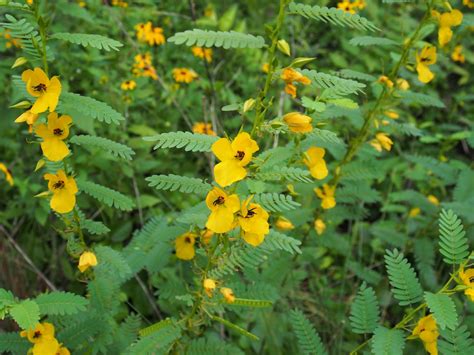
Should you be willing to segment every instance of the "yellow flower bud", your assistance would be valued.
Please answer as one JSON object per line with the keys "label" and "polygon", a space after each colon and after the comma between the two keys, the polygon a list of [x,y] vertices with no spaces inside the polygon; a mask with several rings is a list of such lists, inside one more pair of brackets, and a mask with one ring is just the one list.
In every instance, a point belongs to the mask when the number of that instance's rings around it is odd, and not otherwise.
{"label": "yellow flower bud", "polygon": [[235,296],[232,289],[224,287],[225,288],[221,288],[220,291],[224,297],[225,301],[228,303],[233,303],[235,300]]}
{"label": "yellow flower bud", "polygon": [[28,62],[28,59],[24,57],[20,57],[18,58],[17,58],[11,68],[12,69],[16,68],[25,64]]}
{"label": "yellow flower bud", "polygon": [[93,252],[87,251],[80,256],[78,267],[81,273],[85,272],[88,268],[96,266],[98,262],[96,256]]}
{"label": "yellow flower bud", "polygon": [[254,108],[256,100],[252,98],[249,99],[244,102],[243,109],[243,111],[244,113],[249,111],[250,110]]}
{"label": "yellow flower bud", "polygon": [[213,295],[213,291],[214,291],[216,287],[216,283],[213,279],[207,278],[203,281],[203,286],[206,293],[210,299]]}
{"label": "yellow flower bud", "polygon": [[287,41],[283,39],[282,39],[277,42],[277,48],[284,54],[288,56],[292,56],[291,55],[290,47]]}
{"label": "yellow flower bud", "polygon": [[302,114],[298,112],[293,112],[287,114],[283,116],[283,120],[288,126],[291,131],[297,133],[304,133],[311,132],[313,128],[311,124],[312,118],[308,116]]}

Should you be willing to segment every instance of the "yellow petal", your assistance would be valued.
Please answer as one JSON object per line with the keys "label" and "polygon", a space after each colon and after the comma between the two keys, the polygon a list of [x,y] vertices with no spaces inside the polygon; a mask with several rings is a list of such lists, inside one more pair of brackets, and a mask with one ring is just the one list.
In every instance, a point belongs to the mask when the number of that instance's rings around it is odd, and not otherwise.
{"label": "yellow petal", "polygon": [[234,159],[234,152],[232,148],[231,143],[228,138],[221,138],[215,142],[212,146],[212,151],[220,161],[230,160]]}
{"label": "yellow petal", "polygon": [[257,234],[248,232],[245,232],[243,235],[243,239],[249,244],[255,247],[256,247],[262,243],[264,241],[265,235],[261,234]]}
{"label": "yellow petal", "polygon": [[240,166],[238,160],[227,160],[223,161],[215,166],[214,169],[215,180],[220,186],[225,187],[230,185],[235,182],[239,181],[243,179],[248,175],[246,169]]}
{"label": "yellow petal", "polygon": [[75,206],[76,200],[75,194],[70,194],[67,190],[63,189],[54,193],[52,198],[50,202],[50,207],[55,211],[62,214],[71,212]]}
{"label": "yellow petal", "polygon": [[41,144],[41,148],[45,157],[52,161],[62,161],[70,152],[66,144],[62,141],[58,139],[54,138],[46,138]]}
{"label": "yellow petal", "polygon": [[320,160],[315,164],[313,166],[310,170],[311,175],[316,179],[321,180],[327,177],[328,175],[328,170],[326,164],[324,160]]}
{"label": "yellow petal", "polygon": [[416,67],[416,69],[418,73],[418,78],[421,82],[426,83],[430,82],[434,77],[434,75],[431,71],[428,66],[422,64],[418,64]]}
{"label": "yellow petal", "polygon": [[225,206],[221,206],[215,210],[211,212],[206,223],[206,228],[216,233],[225,233],[233,229],[234,225],[234,214],[231,209]]}
{"label": "yellow petal", "polygon": [[438,40],[440,44],[441,47],[445,46],[448,42],[449,43],[452,37],[453,33],[450,27],[440,27],[438,33]]}

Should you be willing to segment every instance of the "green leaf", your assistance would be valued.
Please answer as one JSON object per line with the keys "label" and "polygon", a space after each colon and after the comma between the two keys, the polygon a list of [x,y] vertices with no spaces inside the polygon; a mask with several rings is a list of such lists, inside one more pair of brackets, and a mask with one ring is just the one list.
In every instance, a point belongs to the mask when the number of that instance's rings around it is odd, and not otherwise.
{"label": "green leaf", "polygon": [[263,308],[270,307],[274,304],[273,303],[272,301],[265,300],[247,299],[239,298],[235,298],[235,301],[227,305],[230,306],[241,306],[255,308]]}
{"label": "green leaf", "polygon": [[244,352],[235,345],[220,339],[211,337],[207,338],[201,337],[202,338],[197,338],[190,341],[186,350],[186,355],[209,355],[213,354],[226,355],[244,355]]}
{"label": "green leaf", "polygon": [[0,332],[0,353],[3,354],[9,353],[14,354],[26,354],[31,347],[31,343],[28,342],[25,338],[21,338],[18,332],[12,333]]}
{"label": "green leaf", "polygon": [[95,273],[100,274],[105,273],[104,278],[116,278],[120,283],[128,279],[132,276],[132,272],[127,262],[122,253],[111,248],[111,247],[101,245],[94,248],[98,260],[98,264],[95,268]]}
{"label": "green leaf", "polygon": [[81,296],[71,293],[67,292],[63,292],[57,291],[58,292],[45,293],[38,296],[35,300],[39,307],[41,314],[46,315],[68,315],[77,313],[81,311],[85,311],[86,307],[89,303],[88,300]]}
{"label": "green leaf", "polygon": [[15,303],[15,298],[11,291],[0,288],[0,308],[7,307],[5,306],[10,306],[11,304]]}
{"label": "green leaf", "polygon": [[250,332],[249,332],[243,328],[225,319],[217,316],[212,316],[212,318],[211,319],[220,323],[235,331],[240,334],[245,336],[252,340],[258,341],[260,337],[258,337]]}
{"label": "green leaf", "polygon": [[302,252],[299,246],[301,245],[301,241],[294,238],[288,236],[273,229],[271,229],[269,234],[265,238],[262,244],[262,248],[267,249],[271,251],[276,250],[283,250],[292,254],[301,254]]}
{"label": "green leaf", "polygon": [[94,147],[102,149],[107,151],[116,157],[120,157],[128,160],[132,160],[132,156],[136,154],[131,148],[123,144],[115,142],[106,138],[101,137],[97,136],[85,135],[75,135],[68,141],[74,144],[79,145],[85,146],[87,148]]}
{"label": "green leaf", "polygon": [[460,264],[469,256],[469,251],[468,240],[461,221],[455,213],[451,210],[447,211],[443,209],[440,214],[439,221],[439,233],[440,237],[439,242],[440,252],[443,256],[443,260],[448,264]]}
{"label": "green leaf", "polygon": [[302,205],[297,202],[293,201],[293,199],[291,195],[280,194],[276,193],[263,193],[261,194],[255,194],[253,198],[254,202],[261,205],[264,209],[273,212],[279,212],[292,210],[296,209]]}
{"label": "green leaf", "polygon": [[357,46],[382,46],[399,45],[398,43],[394,41],[387,38],[380,37],[364,36],[358,36],[353,38],[348,42],[352,45]]}
{"label": "green leaf", "polygon": [[153,187],[158,190],[180,191],[179,192],[195,194],[195,193],[204,194],[211,190],[212,186],[198,178],[194,178],[169,174],[171,175],[154,175],[146,178],[145,180],[149,182],[148,186]]}
{"label": "green leaf", "polygon": [[330,89],[332,93],[338,95],[343,96],[351,94],[357,94],[364,91],[362,89],[366,87],[366,85],[354,80],[341,78],[337,76],[315,71],[315,70],[304,69],[299,71],[305,76],[311,80],[311,85],[321,89]]}
{"label": "green leaf", "polygon": [[40,311],[39,307],[37,303],[31,300],[24,300],[20,302],[13,305],[10,310],[10,316],[13,318],[20,328],[27,330],[29,329],[33,329],[39,321],[40,317]]}
{"label": "green leaf", "polygon": [[301,352],[301,354],[310,355],[327,355],[328,353],[324,347],[320,337],[316,331],[313,326],[309,321],[299,309],[294,310],[290,311],[290,322],[298,341],[298,345]]}
{"label": "green leaf", "polygon": [[450,355],[457,355],[474,354],[474,341],[471,337],[470,333],[466,325],[462,325],[455,329],[451,330],[447,328],[445,330],[441,330],[440,334],[442,339],[438,340],[438,349],[441,354]]}
{"label": "green leaf", "polygon": [[378,325],[380,311],[378,302],[374,290],[363,283],[360,288],[351,308],[350,321],[353,332],[359,334],[372,333]]}
{"label": "green leaf", "polygon": [[95,34],[71,33],[56,33],[50,36],[51,39],[57,39],[84,46],[85,47],[91,47],[108,51],[112,50],[119,51],[119,48],[123,46],[121,42],[111,39],[107,37]]}
{"label": "green leaf", "polygon": [[290,182],[299,182],[310,183],[313,181],[309,171],[298,168],[290,167],[281,167],[277,170],[263,171],[255,174],[255,178],[259,180],[268,181],[275,181],[286,180]]}
{"label": "green leaf", "polygon": [[181,337],[181,331],[179,327],[174,325],[174,323],[169,323],[164,327],[162,327],[158,330],[149,335],[143,336],[136,342],[132,344],[126,349],[125,354],[135,355],[168,353],[170,345]]}
{"label": "green leaf", "polygon": [[159,134],[155,136],[147,137],[142,138],[146,141],[154,142],[158,143],[154,146],[154,150],[161,148],[161,149],[168,148],[184,148],[185,151],[200,152],[207,152],[211,151],[211,147],[213,143],[219,139],[219,137],[212,136],[203,134],[199,134],[188,132],[183,132],[180,131],[176,132],[171,132]]}
{"label": "green leaf", "polygon": [[372,354],[377,355],[402,355],[405,344],[405,340],[403,331],[396,329],[388,329],[382,326],[380,326],[374,331],[374,335],[371,342],[371,346]]}
{"label": "green leaf", "polygon": [[439,328],[443,329],[447,328],[453,330],[458,326],[458,317],[455,306],[454,302],[448,295],[444,294],[434,294],[429,292],[425,292],[425,300],[433,315]]}
{"label": "green leaf", "polygon": [[188,46],[209,47],[221,47],[225,49],[234,48],[263,48],[265,45],[265,41],[263,37],[259,36],[254,36],[250,34],[241,33],[233,31],[228,32],[194,29],[177,33],[168,39],[168,42],[174,43],[178,45],[183,44]]}
{"label": "green leaf", "polygon": [[134,202],[128,197],[116,191],[106,187],[90,182],[82,180],[78,180],[77,182],[79,190],[94,198],[110,207],[113,207],[123,211],[129,211],[133,210],[134,206]]}

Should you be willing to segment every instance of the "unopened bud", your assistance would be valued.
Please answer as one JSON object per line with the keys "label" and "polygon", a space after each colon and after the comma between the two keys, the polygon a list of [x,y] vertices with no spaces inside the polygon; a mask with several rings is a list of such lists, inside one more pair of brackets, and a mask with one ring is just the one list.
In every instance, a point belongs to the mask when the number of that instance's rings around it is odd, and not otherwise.
{"label": "unopened bud", "polygon": [[25,64],[28,62],[28,59],[24,57],[20,57],[18,58],[17,58],[11,68],[12,69],[16,68]]}
{"label": "unopened bud", "polygon": [[292,56],[291,55],[290,47],[287,41],[282,39],[277,42],[277,48],[283,53],[288,56]]}
{"label": "unopened bud", "polygon": [[23,109],[27,109],[31,107],[31,103],[30,102],[25,100],[26,101],[17,102],[19,103],[10,106],[10,108],[16,108]]}
{"label": "unopened bud", "polygon": [[243,107],[243,111],[244,113],[249,111],[253,109],[255,105],[255,99],[251,98],[247,100],[244,103]]}

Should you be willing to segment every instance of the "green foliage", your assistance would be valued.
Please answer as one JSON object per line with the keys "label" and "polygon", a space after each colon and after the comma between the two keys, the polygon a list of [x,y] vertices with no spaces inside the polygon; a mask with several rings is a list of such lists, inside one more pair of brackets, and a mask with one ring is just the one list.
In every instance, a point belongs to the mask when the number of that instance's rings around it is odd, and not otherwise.
{"label": "green foliage", "polygon": [[118,192],[106,187],[90,182],[83,180],[77,180],[79,190],[85,193],[110,207],[113,207],[123,211],[129,211],[134,208],[134,204],[132,200],[128,197]]}
{"label": "green foliage", "polygon": [[430,95],[421,93],[417,93],[409,90],[400,92],[401,97],[403,102],[409,105],[418,105],[424,107],[430,107],[445,108],[445,104],[437,97]]}
{"label": "green foliage", "polygon": [[104,277],[112,277],[116,279],[121,282],[126,280],[131,277],[132,273],[130,268],[128,264],[123,256],[121,252],[115,250],[109,247],[100,245],[94,249],[97,256],[98,264],[95,268],[96,272],[101,276],[102,273],[105,273]]}
{"label": "green foliage", "polygon": [[439,328],[443,329],[447,328],[453,330],[458,326],[458,317],[455,306],[454,302],[448,295],[444,294],[434,294],[429,292],[425,292],[424,298],[434,317]]}
{"label": "green foliage", "polygon": [[56,291],[58,292],[45,293],[37,296],[35,300],[39,307],[41,315],[68,315],[77,313],[85,310],[88,304],[88,300],[78,295],[72,293],[66,292]]}
{"label": "green foliage", "polygon": [[178,45],[183,44],[188,46],[209,47],[221,47],[225,49],[234,48],[261,48],[265,46],[265,42],[262,36],[254,36],[249,34],[232,31],[228,32],[194,29],[178,33],[169,38],[168,42],[174,43]]}
{"label": "green foliage", "polygon": [[211,354],[234,355],[242,355],[244,354],[240,349],[233,345],[219,339],[211,338],[199,338],[191,341],[188,346],[186,350],[186,355],[204,355]]}
{"label": "green foliage", "polygon": [[261,205],[265,210],[273,212],[279,212],[293,210],[301,206],[298,202],[293,201],[292,196],[283,194],[273,193],[265,193],[259,194],[254,195],[253,200],[256,203]]}
{"label": "green foliage", "polygon": [[366,333],[372,333],[379,323],[380,314],[379,305],[374,290],[363,283],[360,288],[358,293],[352,305],[351,310],[350,319],[352,330],[355,333],[361,334]]}
{"label": "green foliage", "polygon": [[452,355],[456,355],[469,354],[474,352],[474,341],[471,337],[468,329],[466,325],[462,325],[455,329],[451,329],[447,328],[439,332],[442,338],[438,342],[438,348],[441,354]]}
{"label": "green foliage", "polygon": [[70,140],[70,142],[77,145],[81,145],[87,148],[96,147],[103,150],[107,151],[113,155],[123,158],[123,159],[132,160],[132,156],[136,154],[131,148],[123,144],[115,142],[106,138],[96,136],[84,135],[74,135]]}
{"label": "green foliage", "polygon": [[148,181],[150,187],[153,187],[158,190],[162,190],[177,191],[185,193],[195,193],[204,194],[211,190],[212,186],[200,179],[170,174],[168,175],[154,175],[146,178],[146,181]]}
{"label": "green foliage", "polygon": [[348,42],[351,44],[355,46],[385,46],[398,45],[398,43],[394,41],[387,38],[380,37],[366,36],[358,36],[353,38]]}
{"label": "green foliage", "polygon": [[339,77],[328,74],[315,71],[315,70],[304,69],[300,71],[304,76],[308,77],[311,81],[311,85],[321,89],[326,89],[331,90],[335,95],[346,96],[344,95],[356,94],[362,92],[366,85],[357,81],[348,79],[344,79]]}
{"label": "green foliage", "polygon": [[455,213],[451,210],[442,210],[440,214],[439,223],[439,234],[440,238],[439,243],[440,252],[443,256],[443,260],[448,264],[461,264],[466,259],[469,254],[469,250],[468,241],[461,221]]}
{"label": "green foliage", "polygon": [[316,331],[313,326],[305,316],[302,311],[295,309],[290,312],[290,319],[291,325],[296,336],[298,341],[298,345],[300,350],[302,354],[308,354],[324,355],[328,354],[322,343],[321,339],[319,335]]}
{"label": "green foliage", "polygon": [[211,150],[211,147],[214,142],[217,141],[218,137],[208,135],[191,133],[192,132],[172,132],[159,134],[155,136],[147,137],[144,138],[145,141],[158,142],[154,147],[154,150],[161,148],[161,149],[168,148],[184,148],[185,151],[200,152],[207,152]]}
{"label": "green foliage", "polygon": [[259,337],[249,332],[243,328],[223,318],[216,316],[212,316],[211,319],[220,323],[234,331],[239,334],[243,335],[252,340],[257,341],[259,340]]}
{"label": "green foliage", "polygon": [[255,176],[258,180],[269,181],[276,181],[285,180],[291,182],[299,182],[308,183],[312,182],[311,176],[309,171],[303,169],[291,167],[282,167],[281,169],[275,170],[264,171],[256,173]]}
{"label": "green foliage", "polygon": [[25,354],[32,345],[24,338],[20,337],[19,333],[15,332],[16,333],[12,333],[0,332],[0,352],[3,353],[21,354]]}
{"label": "green foliage", "polygon": [[236,298],[234,302],[229,305],[232,306],[240,306],[254,308],[263,308],[270,307],[274,304],[271,301],[263,300],[250,299]]}
{"label": "green foliage", "polygon": [[141,336],[139,340],[128,347],[126,351],[127,354],[147,354],[166,353],[171,344],[175,341],[180,338],[181,334],[180,328],[176,326],[171,322],[166,324],[166,326],[160,328],[148,335]]}
{"label": "green foliage", "polygon": [[67,324],[66,328],[60,331],[57,335],[58,340],[63,343],[66,344],[68,348],[79,350],[80,348],[85,349],[89,347],[90,343],[94,340],[94,336],[100,332],[104,327],[104,323],[98,315],[94,314],[90,314],[90,315]]}
{"label": "green foliage", "polygon": [[55,39],[57,39],[72,43],[81,45],[84,47],[91,47],[108,51],[112,50],[119,51],[119,48],[124,45],[120,42],[107,37],[95,34],[71,33],[55,33],[49,37]]}
{"label": "green foliage", "polygon": [[398,329],[388,329],[380,325],[374,332],[374,336],[371,342],[371,346],[372,354],[377,355],[399,355],[403,354],[403,350],[405,346],[405,340],[404,335],[402,331]]}
{"label": "green foliage", "polygon": [[262,248],[273,250],[283,250],[289,253],[294,254],[302,254],[301,250],[299,247],[302,242],[294,238],[288,236],[273,229],[272,229],[265,239],[263,245],[262,243]]}
{"label": "green foliage", "polygon": [[391,286],[394,297],[398,300],[400,305],[410,305],[421,301],[423,296],[423,291],[414,270],[406,258],[404,258],[403,254],[396,249],[392,251],[386,249],[385,262]]}
{"label": "green foliage", "polygon": [[39,321],[40,317],[40,309],[38,305],[35,301],[29,300],[28,299],[19,302],[12,305],[9,311],[10,315],[17,324],[21,328],[26,330],[34,328]]}

